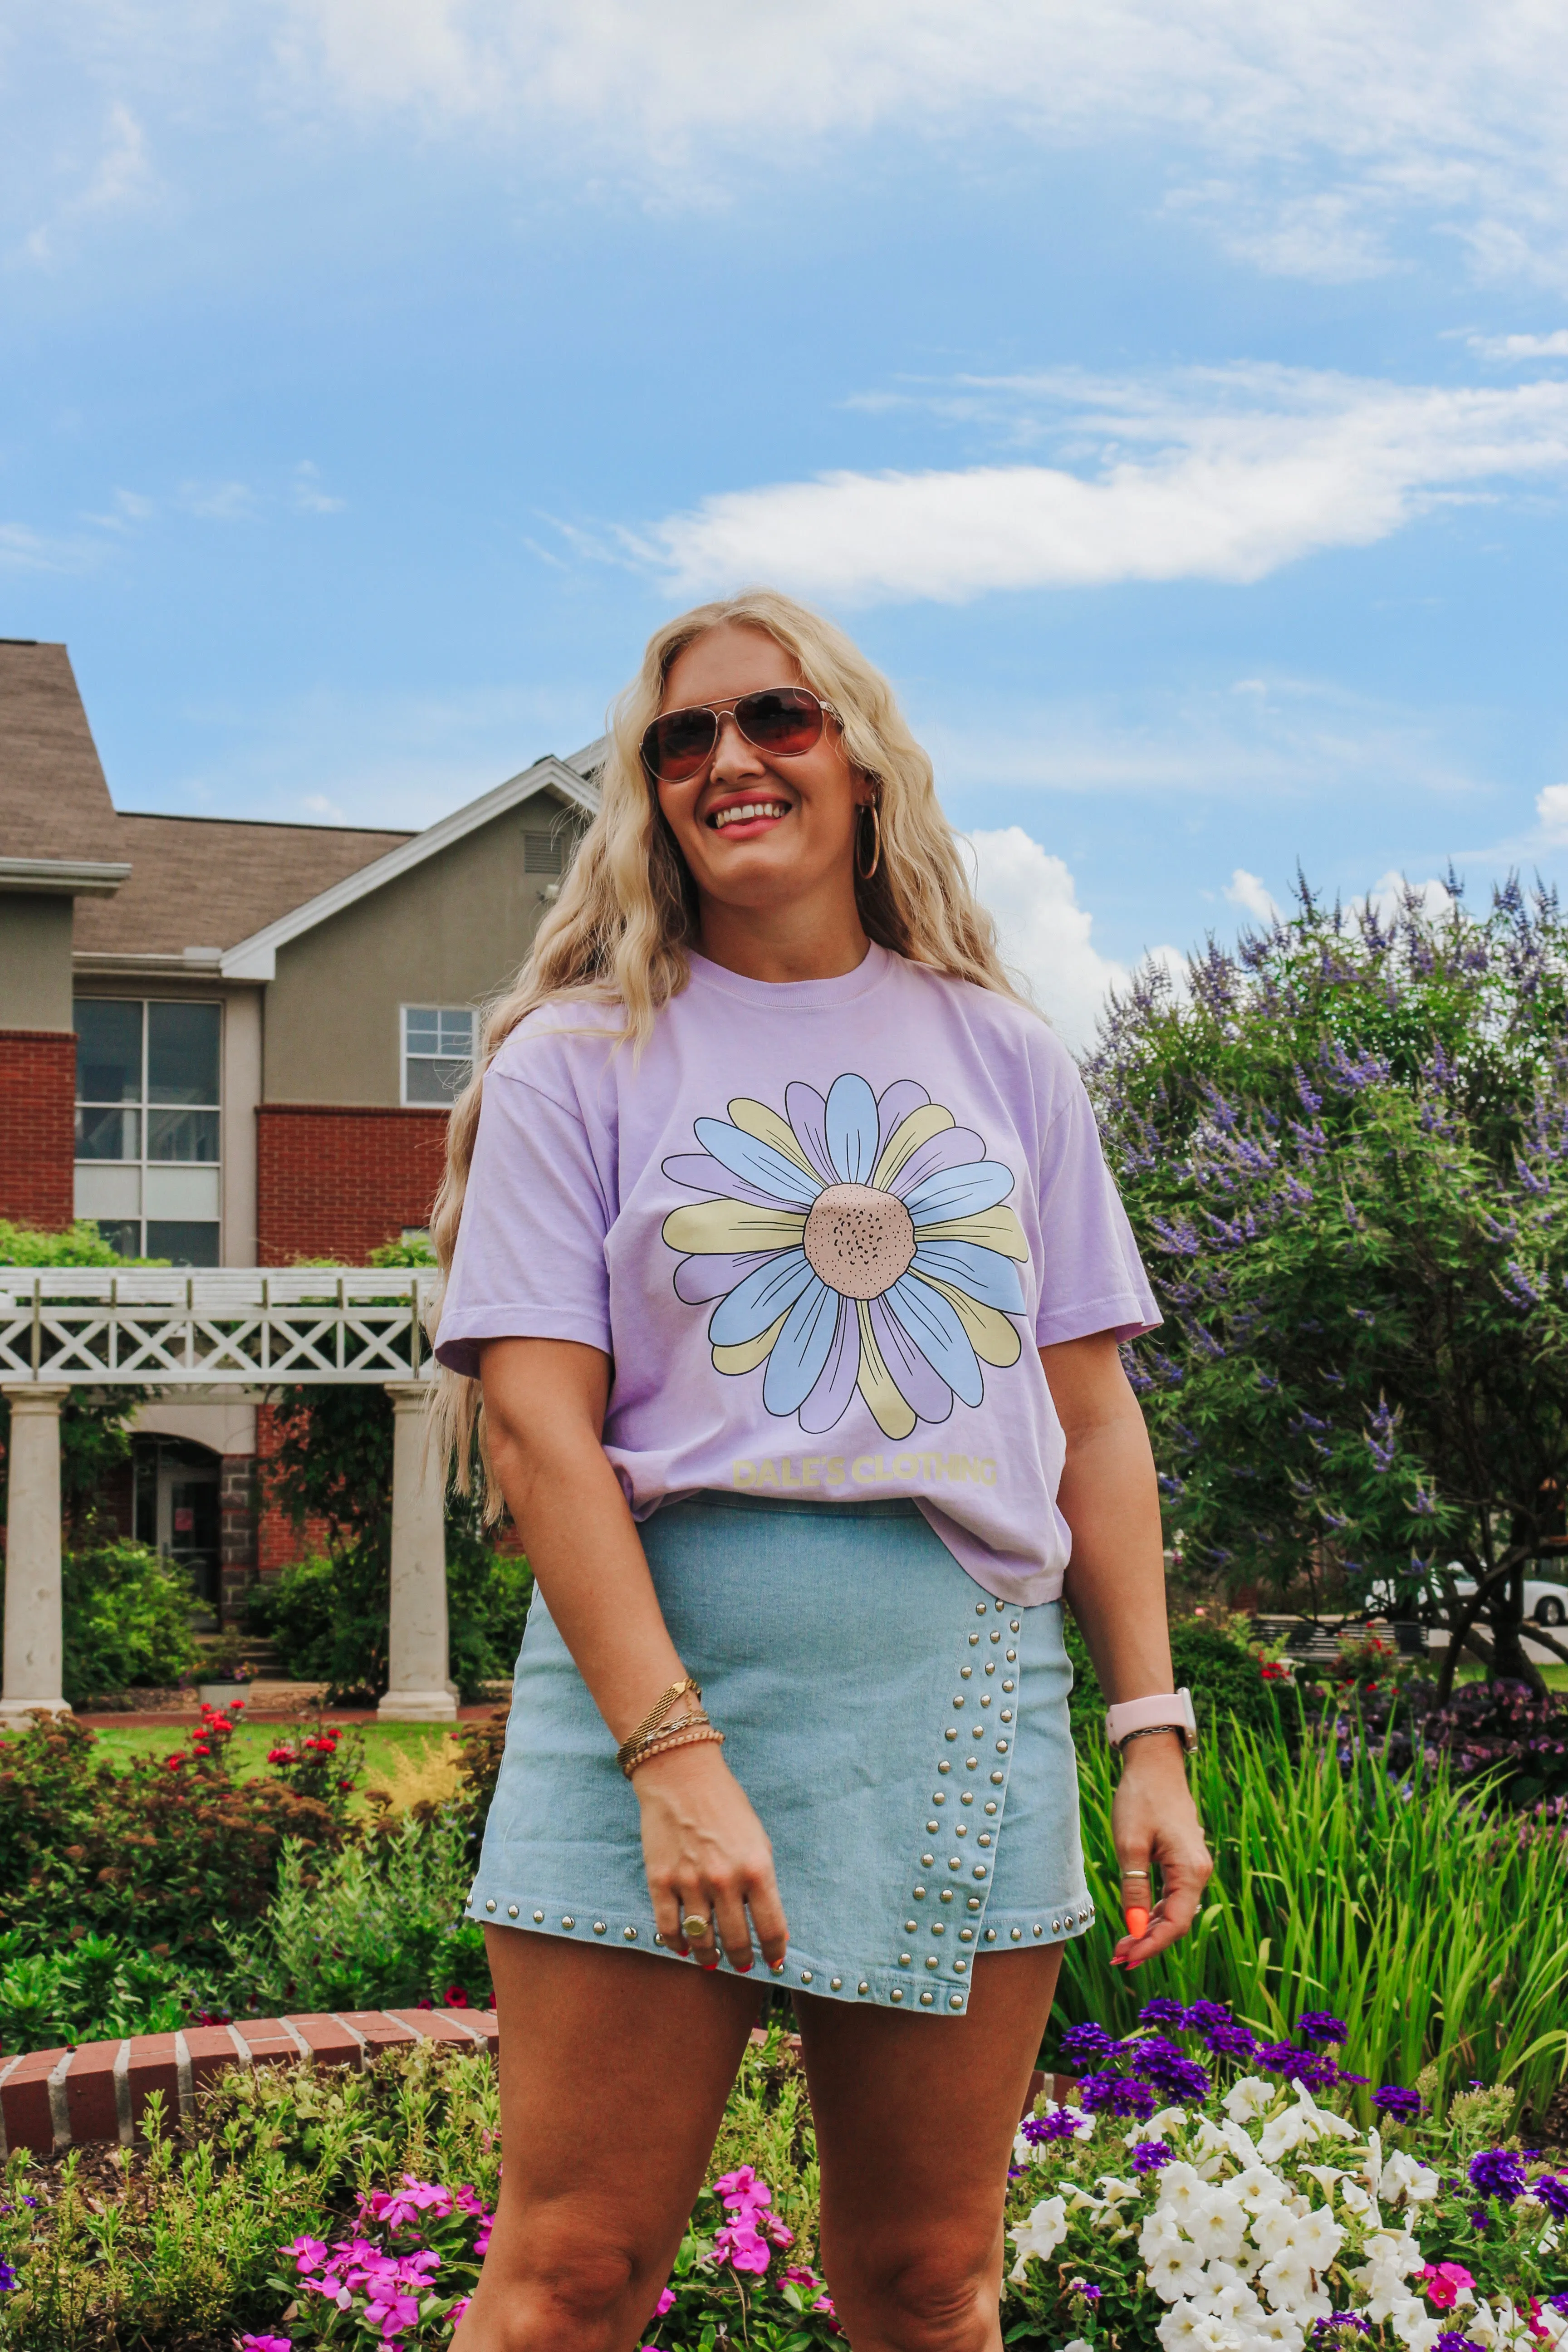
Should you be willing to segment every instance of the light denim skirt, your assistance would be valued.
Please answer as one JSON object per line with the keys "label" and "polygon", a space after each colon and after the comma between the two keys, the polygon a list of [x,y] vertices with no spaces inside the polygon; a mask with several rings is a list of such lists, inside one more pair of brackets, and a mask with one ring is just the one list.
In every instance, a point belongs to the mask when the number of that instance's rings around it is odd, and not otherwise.
{"label": "light denim skirt", "polygon": [[[767,1829],[791,1936],[785,1973],[770,1980],[814,1995],[956,2015],[965,2011],[973,1963],[980,1954],[1065,1941],[1094,1919],[1083,1869],[1060,1603],[1024,1608],[988,1597],[960,1567],[911,1502],[806,1503],[710,1492],[657,1511],[639,1530],[670,1636],[727,1740],[723,1753]],[[617,1768],[614,1743],[537,1590],[517,1668],[505,1752],[468,1910],[478,1920],[607,1947],[661,1953],[644,1873],[637,1798]]]}

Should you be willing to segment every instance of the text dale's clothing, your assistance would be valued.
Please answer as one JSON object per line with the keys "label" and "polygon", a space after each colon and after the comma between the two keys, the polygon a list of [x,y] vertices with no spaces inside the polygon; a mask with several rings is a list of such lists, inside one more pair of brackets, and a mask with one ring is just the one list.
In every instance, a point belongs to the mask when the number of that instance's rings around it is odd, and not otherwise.
{"label": "text dale's clothing", "polygon": [[1012,1002],[873,947],[855,972],[821,982],[758,983],[693,956],[689,984],[663,1008],[641,1056],[616,1034],[619,1013],[580,1003],[541,1007],[507,1039],[487,1075],[474,1160],[437,1348],[444,1364],[476,1374],[483,1339],[528,1336],[586,1342],[615,1360],[604,1443],[637,1517],[700,1489],[840,1501],[912,1497],[950,1552],[984,1590],[1019,1604],[1058,1595],[1070,1540],[1055,1502],[1065,1447],[1036,1348],[1108,1329],[1128,1338],[1160,1321],[1073,1061],[1042,1021]]}

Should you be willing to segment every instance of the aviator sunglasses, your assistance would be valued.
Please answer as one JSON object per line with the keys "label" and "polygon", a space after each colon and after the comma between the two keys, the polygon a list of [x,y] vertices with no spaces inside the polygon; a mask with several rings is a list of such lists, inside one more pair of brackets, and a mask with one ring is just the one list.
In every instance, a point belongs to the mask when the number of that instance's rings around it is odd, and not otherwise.
{"label": "aviator sunglasses", "polygon": [[717,746],[723,712],[731,712],[741,734],[753,748],[773,756],[795,757],[809,751],[821,739],[826,717],[838,718],[834,709],[803,688],[786,687],[752,692],[714,703],[677,709],[658,716],[645,731],[640,747],[644,769],[656,783],[670,784],[689,781],[701,771]]}

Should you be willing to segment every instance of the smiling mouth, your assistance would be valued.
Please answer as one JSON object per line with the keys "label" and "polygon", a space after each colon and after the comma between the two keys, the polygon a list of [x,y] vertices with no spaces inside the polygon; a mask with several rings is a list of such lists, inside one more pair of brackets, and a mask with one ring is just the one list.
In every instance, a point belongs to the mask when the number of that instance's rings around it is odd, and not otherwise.
{"label": "smiling mouth", "polygon": [[734,824],[766,819],[781,819],[789,814],[789,803],[771,800],[751,802],[720,808],[707,821],[714,830],[721,830]]}

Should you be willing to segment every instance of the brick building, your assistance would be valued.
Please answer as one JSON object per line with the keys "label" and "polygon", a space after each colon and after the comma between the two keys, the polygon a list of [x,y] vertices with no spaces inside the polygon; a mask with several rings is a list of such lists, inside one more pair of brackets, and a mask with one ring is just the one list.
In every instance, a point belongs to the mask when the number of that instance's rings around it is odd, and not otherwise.
{"label": "brick building", "polygon": [[[520,965],[596,800],[597,744],[565,759],[547,756],[422,833],[126,813],[115,810],[64,646],[0,639],[0,1217],[48,1229],[85,1217],[122,1252],[196,1265],[287,1265],[302,1257],[363,1265],[374,1246],[424,1231],[440,1170],[446,1108],[470,1065],[479,1007]],[[128,1518],[142,1535],[190,1558],[216,1598],[218,1569],[255,1565],[257,1411],[217,1402],[167,1402],[143,1409]]]}

